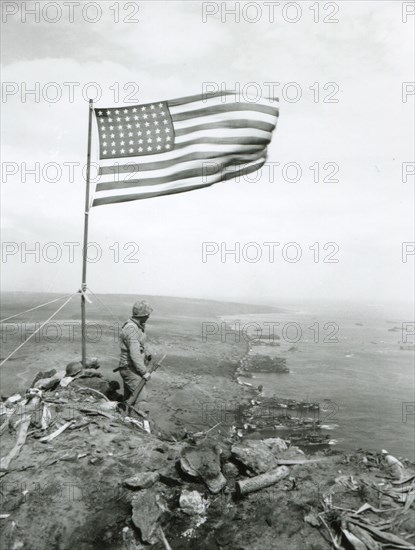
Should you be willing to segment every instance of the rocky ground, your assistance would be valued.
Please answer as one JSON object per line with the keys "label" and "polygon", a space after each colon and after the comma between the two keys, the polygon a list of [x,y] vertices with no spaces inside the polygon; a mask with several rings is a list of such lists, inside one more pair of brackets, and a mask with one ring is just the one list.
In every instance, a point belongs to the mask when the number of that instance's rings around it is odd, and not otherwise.
{"label": "rocky ground", "polygon": [[[206,342],[200,339],[200,319],[184,315],[166,323],[159,319],[151,339],[155,356],[169,355],[148,385],[148,401],[139,405],[149,409],[150,434],[140,416],[128,416],[116,410],[116,392],[111,394],[107,379],[117,380],[117,374],[112,374],[114,346],[109,340],[97,346],[102,375],[76,379],[62,388],[59,371],[74,357],[52,354],[37,359],[47,379],[55,367],[58,385],[31,380],[21,390],[21,398],[3,400],[1,411],[1,550],[72,550],[141,550],[145,548],[181,550],[304,550],[345,549],[369,550],[414,548],[414,465],[401,458],[402,468],[389,468],[384,456],[359,450],[348,455],[334,450],[320,435],[318,404],[295,402],[289,399],[272,403],[260,395],[247,368],[253,352],[247,342],[222,341],[220,333]],[[38,385],[44,389],[26,394],[24,389]],[[93,389],[107,393],[105,398]],[[277,369],[286,363],[276,362]]]}

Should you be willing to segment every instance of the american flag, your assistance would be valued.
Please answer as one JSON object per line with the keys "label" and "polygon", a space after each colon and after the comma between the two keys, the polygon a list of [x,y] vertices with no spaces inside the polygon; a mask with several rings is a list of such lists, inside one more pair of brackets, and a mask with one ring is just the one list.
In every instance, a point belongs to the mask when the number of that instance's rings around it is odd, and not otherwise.
{"label": "american flag", "polygon": [[235,93],[221,91],[170,100],[119,108],[96,108],[95,113],[98,126],[100,147],[99,178],[96,188],[92,206],[123,202],[189,191],[207,187],[219,182],[254,172],[262,167],[266,161],[267,149],[278,119],[278,99],[262,98],[257,101],[248,101]]}

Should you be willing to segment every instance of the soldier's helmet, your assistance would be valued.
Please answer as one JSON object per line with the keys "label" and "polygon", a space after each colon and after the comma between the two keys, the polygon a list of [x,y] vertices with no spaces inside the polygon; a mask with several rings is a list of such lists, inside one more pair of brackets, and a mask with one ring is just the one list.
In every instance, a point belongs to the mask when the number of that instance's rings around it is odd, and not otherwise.
{"label": "soldier's helmet", "polygon": [[153,310],[153,309],[146,300],[142,300],[134,303],[132,311],[133,316],[140,317],[149,316]]}
{"label": "soldier's helmet", "polygon": [[82,368],[83,368],[81,363],[79,362],[70,362],[66,367],[66,376],[74,376],[80,372],[81,372]]}

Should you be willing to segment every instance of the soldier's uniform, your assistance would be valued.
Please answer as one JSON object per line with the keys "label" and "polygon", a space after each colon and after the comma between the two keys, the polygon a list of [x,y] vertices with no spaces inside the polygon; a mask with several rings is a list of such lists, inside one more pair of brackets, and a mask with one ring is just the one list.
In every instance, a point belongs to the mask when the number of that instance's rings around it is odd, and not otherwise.
{"label": "soldier's uniform", "polygon": [[[151,358],[146,341],[145,328],[136,317],[149,315],[152,310],[146,302],[142,301],[135,304],[133,310],[133,317],[126,321],[122,327],[120,335],[120,340],[121,354],[118,369],[123,380],[124,386],[124,398],[128,402],[142,380],[143,376],[147,374],[147,366]],[[140,395],[140,401],[146,401],[145,385]]]}

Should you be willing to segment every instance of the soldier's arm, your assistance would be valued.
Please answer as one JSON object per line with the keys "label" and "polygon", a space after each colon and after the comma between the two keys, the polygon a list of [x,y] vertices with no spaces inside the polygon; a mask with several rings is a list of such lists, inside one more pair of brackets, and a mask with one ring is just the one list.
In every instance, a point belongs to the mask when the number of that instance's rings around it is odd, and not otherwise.
{"label": "soldier's arm", "polygon": [[141,350],[142,348],[142,344],[140,336],[140,332],[137,328],[136,330],[128,330],[126,336],[128,344],[130,358],[135,368],[140,375],[143,376],[147,373],[147,370],[144,363],[144,354]]}

